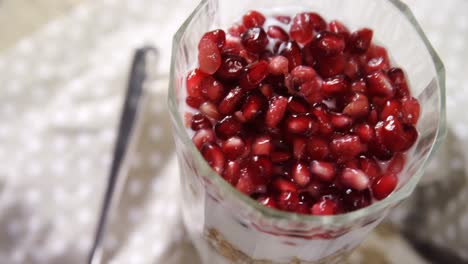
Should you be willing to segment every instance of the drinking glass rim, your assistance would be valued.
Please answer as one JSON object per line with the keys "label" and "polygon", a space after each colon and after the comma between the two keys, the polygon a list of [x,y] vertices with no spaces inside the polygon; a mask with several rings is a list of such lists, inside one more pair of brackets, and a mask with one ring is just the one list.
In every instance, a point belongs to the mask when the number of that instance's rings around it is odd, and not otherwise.
{"label": "drinking glass rim", "polygon": [[[389,2],[401,12],[414,28],[424,44],[430,55],[436,69],[437,85],[440,94],[439,99],[440,108],[439,115],[439,121],[437,129],[437,133],[432,143],[431,148],[427,155],[423,159],[422,164],[403,186],[396,190],[388,197],[380,201],[373,202],[370,206],[354,211],[343,214],[326,216],[305,215],[281,211],[264,206],[246,195],[238,191],[215,172],[211,168],[202,156],[189,137],[187,133],[182,133],[182,139],[183,143],[190,147],[191,153],[196,161],[200,161],[204,171],[209,171],[206,176],[219,188],[225,190],[231,195],[238,199],[265,218],[304,222],[312,224],[319,224],[324,225],[355,221],[369,215],[382,211],[390,205],[395,204],[405,199],[410,195],[422,176],[429,160],[434,154],[445,137],[447,132],[446,127],[446,103],[445,68],[442,61],[430,42],[408,6],[400,0],[382,0]],[[214,0],[202,0],[174,35],[173,42],[168,99],[169,112],[175,122],[175,126],[183,131],[186,129],[183,121],[178,109],[174,87],[175,62],[177,46],[184,34],[186,29],[195,16],[205,5]]]}

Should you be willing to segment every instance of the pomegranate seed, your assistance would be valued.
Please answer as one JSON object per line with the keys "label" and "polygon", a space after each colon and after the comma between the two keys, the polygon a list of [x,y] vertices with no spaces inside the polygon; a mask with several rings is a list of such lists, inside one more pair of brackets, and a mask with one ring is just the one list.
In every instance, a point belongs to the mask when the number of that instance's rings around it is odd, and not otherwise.
{"label": "pomegranate seed", "polygon": [[293,139],[293,155],[295,159],[299,160],[303,158],[305,154],[306,149],[307,141],[305,138],[299,137],[297,137]]}
{"label": "pomegranate seed", "polygon": [[287,152],[273,152],[271,155],[271,159],[273,163],[282,163],[288,161],[291,157],[291,155]]}
{"label": "pomegranate seed", "polygon": [[291,174],[296,184],[300,186],[300,187],[304,187],[307,186],[311,179],[310,172],[308,167],[305,163],[301,162],[298,162],[293,165],[291,170]]}
{"label": "pomegranate seed", "polygon": [[396,100],[390,100],[386,102],[384,107],[380,115],[380,120],[385,120],[390,116],[392,116],[400,118],[401,116],[401,105],[400,101]]}
{"label": "pomegranate seed", "polygon": [[314,46],[319,54],[321,55],[319,56],[326,56],[335,55],[343,52],[345,48],[346,44],[344,39],[339,35],[331,32],[330,32],[325,31],[318,34],[314,37]]}
{"label": "pomegranate seed", "polygon": [[297,43],[293,41],[289,41],[281,44],[279,48],[279,54],[287,58],[289,62],[289,70],[291,70],[300,65],[302,61],[302,56],[301,49]]}
{"label": "pomegranate seed", "polygon": [[376,135],[376,141],[372,142],[371,142],[368,144],[369,150],[370,153],[378,159],[382,161],[387,161],[391,159],[393,157],[394,153],[386,148],[378,137]]}
{"label": "pomegranate seed", "polygon": [[222,150],[228,160],[235,160],[242,156],[245,152],[245,144],[241,138],[236,136],[235,136],[226,140],[222,145]]}
{"label": "pomegranate seed", "polygon": [[226,181],[232,185],[236,185],[239,179],[240,169],[240,165],[238,161],[229,161],[228,163],[227,161],[226,167],[224,172],[223,177]]}
{"label": "pomegranate seed", "polygon": [[271,160],[264,156],[253,156],[251,159],[254,166],[260,169],[262,177],[267,180],[270,180],[273,174],[273,164],[271,161]]}
{"label": "pomegranate seed", "polygon": [[295,212],[300,209],[301,203],[300,205],[300,201],[299,194],[296,192],[283,192],[278,195],[277,200],[278,207],[282,210],[286,211]]}
{"label": "pomegranate seed", "polygon": [[365,146],[361,142],[358,136],[347,135],[345,136],[339,137],[332,140],[330,144],[330,149],[337,159],[344,161],[347,161],[356,158],[359,154],[365,150]]}
{"label": "pomegranate seed", "polygon": [[353,56],[352,56],[345,62],[344,69],[344,74],[351,79],[357,79],[360,75],[361,74],[360,69],[359,62],[357,58]]}
{"label": "pomegranate seed", "polygon": [[278,178],[273,181],[272,185],[274,188],[276,190],[280,192],[295,192],[297,191],[297,187],[291,182],[281,178]]}
{"label": "pomegranate seed", "polygon": [[247,49],[243,49],[239,52],[239,56],[241,56],[247,63],[248,64],[252,64],[259,60],[259,55],[258,53],[254,53],[246,50]]}
{"label": "pomegranate seed", "polygon": [[287,25],[288,24],[291,22],[292,18],[288,16],[275,16],[275,19],[281,22],[282,23]]}
{"label": "pomegranate seed", "polygon": [[221,117],[216,107],[217,106],[210,102],[204,102],[200,107],[200,112],[206,116],[212,119],[217,120]]}
{"label": "pomegranate seed", "polygon": [[318,121],[319,126],[319,130],[322,135],[328,135],[332,133],[333,132],[333,128],[330,119],[329,113],[322,107],[316,107],[312,110],[314,115]]}
{"label": "pomegranate seed", "polygon": [[392,83],[388,77],[384,72],[380,71],[378,71],[366,77],[366,80],[369,93],[376,96],[387,97],[392,97],[395,93],[395,89],[392,84]]}
{"label": "pomegranate seed", "polygon": [[241,41],[246,50],[250,52],[257,53],[264,51],[269,42],[268,39],[266,32],[260,27],[255,27],[247,29],[247,31],[242,34],[242,39]]}
{"label": "pomegranate seed", "polygon": [[215,43],[219,49],[222,49],[226,41],[226,35],[224,31],[220,29],[218,29],[213,31],[205,33],[202,38],[203,39],[207,39]]}
{"label": "pomegranate seed", "polygon": [[293,21],[291,26],[290,33],[291,38],[298,42],[298,43],[305,44],[312,40],[314,30],[317,31],[321,31],[325,29],[327,25],[324,19],[319,15],[315,13],[300,13],[293,18]]}
{"label": "pomegranate seed", "polygon": [[260,85],[259,89],[262,94],[268,99],[271,99],[273,97],[273,93],[274,93],[273,89],[270,84],[264,83]]}
{"label": "pomegranate seed", "polygon": [[321,200],[313,205],[311,209],[311,214],[314,215],[321,216],[334,215],[338,213],[338,206],[336,201],[335,200],[327,199],[321,199]]}
{"label": "pomegranate seed", "polygon": [[236,189],[245,194],[250,195],[256,193],[266,193],[266,184],[265,180],[261,177],[260,173],[260,169],[251,165],[248,165],[241,168],[240,177],[236,185]]}
{"label": "pomegranate seed", "polygon": [[319,58],[318,62],[319,72],[322,77],[326,78],[333,77],[337,75],[344,74],[346,60],[344,56],[345,55],[339,54],[338,55]]}
{"label": "pomegranate seed", "polygon": [[194,97],[188,96],[186,99],[186,104],[191,107],[197,109],[204,103],[204,99],[200,97]]}
{"label": "pomegranate seed", "polygon": [[363,171],[354,169],[347,168],[343,170],[343,172],[341,176],[341,182],[346,186],[351,188],[355,190],[362,191],[368,188],[369,186],[370,181],[368,177]]}
{"label": "pomegranate seed", "polygon": [[351,84],[351,91],[358,93],[367,94],[367,89],[366,82],[363,80],[359,80],[354,82]]}
{"label": "pomegranate seed", "polygon": [[199,69],[195,69],[188,74],[186,81],[187,93],[190,97],[194,97],[196,98],[201,97],[201,92],[200,85],[202,81],[207,75]]}
{"label": "pomegranate seed", "polygon": [[241,87],[237,87],[233,89],[232,89],[220,103],[218,107],[220,113],[224,115],[226,115],[231,114],[237,110],[240,104],[243,97],[243,91]]}
{"label": "pomegranate seed", "polygon": [[380,71],[385,71],[389,70],[390,66],[390,63],[386,49],[380,46],[374,45],[372,45],[369,49],[367,53],[367,60],[363,67],[366,74],[369,74],[373,72]]}
{"label": "pomegranate seed", "polygon": [[263,113],[266,109],[268,103],[266,98],[260,93],[256,93],[249,95],[246,99],[246,101],[242,107],[242,114],[243,116],[247,122],[252,121],[257,117]]}
{"label": "pomegranate seed", "polygon": [[316,77],[317,75],[314,69],[310,67],[301,65],[296,67],[291,71],[290,76],[292,82],[294,86],[295,87],[299,86],[307,82],[313,81]]}
{"label": "pomegranate seed", "polygon": [[329,144],[324,140],[316,137],[312,137],[308,140],[306,149],[308,154],[309,154],[312,159],[321,160],[326,159],[330,153],[329,148]]}
{"label": "pomegranate seed", "polygon": [[334,179],[336,174],[335,165],[331,163],[328,162],[313,160],[310,165],[310,172],[320,180],[324,182],[333,182]]}
{"label": "pomegranate seed", "polygon": [[372,109],[370,112],[370,113],[367,120],[368,123],[374,125],[379,121],[378,118],[378,114],[376,109]]}
{"label": "pomegranate seed", "polygon": [[402,121],[406,124],[415,126],[417,123],[419,119],[420,113],[420,105],[418,101],[418,100],[413,97],[404,97],[401,102]]}
{"label": "pomegranate seed", "polygon": [[289,111],[294,114],[298,114],[307,113],[309,109],[308,103],[302,98],[294,96],[291,96],[288,101],[287,107],[288,111]]}
{"label": "pomegranate seed", "polygon": [[306,135],[310,133],[311,133],[314,128],[314,121],[311,116],[307,115],[294,115],[287,120],[287,128],[288,132],[295,134]]}
{"label": "pomegranate seed", "polygon": [[248,28],[256,27],[260,27],[264,24],[266,19],[264,15],[257,11],[253,10],[251,10],[244,15],[242,21],[243,19],[243,25]]}
{"label": "pomegranate seed", "polygon": [[338,130],[344,130],[349,129],[352,125],[353,121],[352,118],[346,115],[342,114],[335,113],[331,115],[331,122],[334,128],[335,128]]}
{"label": "pomegranate seed", "polygon": [[270,26],[268,29],[267,33],[270,38],[277,39],[284,42],[289,41],[289,37],[287,32],[285,30],[278,26]]}
{"label": "pomegranate seed", "polygon": [[330,22],[328,27],[329,27],[330,32],[340,35],[343,39],[347,41],[349,38],[351,33],[350,32],[346,26],[341,22],[337,20],[334,20]]}
{"label": "pomegranate seed", "polygon": [[288,73],[289,67],[289,62],[287,58],[283,56],[276,56],[272,58],[269,63],[269,70],[270,74],[275,75],[285,75]]}
{"label": "pomegranate seed", "polygon": [[216,76],[220,79],[226,81],[230,81],[239,79],[242,73],[242,71],[246,65],[246,63],[245,59],[239,56],[230,54],[228,54],[223,56],[222,63],[220,67],[216,73]]}
{"label": "pomegranate seed", "polygon": [[226,38],[226,42],[224,46],[221,50],[221,53],[224,55],[239,55],[241,51],[242,49],[243,51],[243,46],[242,46],[240,37],[236,37],[232,35],[227,35]]}
{"label": "pomegranate seed", "polygon": [[205,129],[206,128],[210,129],[212,128],[212,124],[211,122],[207,117],[200,113],[194,114],[191,120],[191,125],[192,130],[197,131],[201,129]]}
{"label": "pomegranate seed", "polygon": [[278,208],[278,207],[275,201],[272,197],[266,196],[262,196],[258,198],[257,201],[258,202],[263,205],[267,207],[275,209]]}
{"label": "pomegranate seed", "polygon": [[386,174],[376,182],[372,187],[372,192],[374,197],[378,200],[382,200],[389,196],[396,188],[396,187],[398,183],[398,178],[393,174]]}
{"label": "pomegranate seed", "polygon": [[253,89],[257,87],[267,76],[268,75],[269,65],[267,62],[263,61],[259,61],[255,63],[248,66],[247,67],[245,73],[241,76],[240,81],[240,86],[247,89]]}
{"label": "pomegranate seed", "polygon": [[204,78],[200,85],[201,91],[202,96],[208,100],[215,103],[219,102],[223,97],[225,92],[224,87],[223,85],[211,76],[206,76],[208,77]]}
{"label": "pomegranate seed", "polygon": [[386,169],[386,173],[393,174],[397,175],[398,174],[402,172],[406,163],[406,158],[404,154],[400,153],[396,153],[393,157],[389,162]]}
{"label": "pomegranate seed", "polygon": [[219,68],[221,66],[222,60],[219,48],[217,43],[210,38],[205,38],[204,36],[201,40],[198,46],[198,52],[199,50],[198,59],[199,63],[200,67],[199,67],[201,71],[210,75],[215,73]]}
{"label": "pomegranate seed", "polygon": [[398,68],[393,68],[388,71],[388,76],[396,89],[396,94],[398,97],[402,97],[410,95],[410,93],[407,82],[405,76],[405,74],[402,69]]}
{"label": "pomegranate seed", "polygon": [[364,95],[359,93],[355,93],[352,98],[350,103],[344,108],[343,113],[348,115],[355,119],[359,118],[363,118],[369,114],[370,108],[368,98]]}
{"label": "pomegranate seed", "polygon": [[244,114],[240,111],[236,111],[234,114],[234,116],[236,119],[237,120],[242,123],[246,123],[247,121],[243,115]]}
{"label": "pomegranate seed", "polygon": [[265,118],[265,123],[267,127],[272,128],[276,128],[280,122],[281,122],[284,117],[286,110],[288,106],[288,99],[284,97],[280,96],[276,96],[271,99],[269,105]]}
{"label": "pomegranate seed", "polygon": [[208,163],[218,174],[222,175],[224,171],[225,163],[225,159],[224,155],[219,147],[214,143],[207,143],[202,147],[201,152],[203,156]]}
{"label": "pomegranate seed", "polygon": [[371,181],[373,181],[379,177],[380,177],[381,173],[381,169],[380,167],[374,159],[368,158],[364,156],[361,156],[359,160],[359,164],[361,169],[368,177]]}
{"label": "pomegranate seed", "polygon": [[300,86],[299,91],[299,95],[303,96],[306,100],[308,102],[311,104],[320,103],[323,99],[323,97],[321,92],[323,81],[319,76],[316,76],[313,80],[305,83]]}
{"label": "pomegranate seed", "polygon": [[375,128],[376,132],[376,136],[379,141],[389,150],[393,152],[402,152],[406,151],[412,147],[418,138],[418,134],[416,130],[413,126],[409,126],[405,127],[396,119],[392,116],[389,116],[386,120],[378,123]]}
{"label": "pomegranate seed", "polygon": [[219,138],[224,140],[237,135],[241,132],[242,127],[241,123],[231,116],[228,116],[216,123],[215,128],[215,130],[216,134]]}
{"label": "pomegranate seed", "polygon": [[348,211],[352,211],[367,207],[371,204],[371,195],[369,191],[367,190],[360,192],[350,189],[348,189],[344,194],[343,198],[343,202],[347,210]]}
{"label": "pomegranate seed", "polygon": [[324,80],[323,84],[322,85],[322,92],[327,95],[340,94],[344,93],[348,91],[348,85],[347,81],[344,76],[338,76],[336,77]]}
{"label": "pomegranate seed", "polygon": [[242,24],[234,24],[234,25],[230,27],[228,31],[230,35],[237,37],[241,37],[242,34],[246,31],[246,27]]}
{"label": "pomegranate seed", "polygon": [[365,123],[357,125],[354,129],[354,133],[357,135],[358,135],[362,142],[367,143],[368,143],[375,140],[375,132],[374,127],[366,123]]}
{"label": "pomegranate seed", "polygon": [[202,149],[200,148],[206,143],[211,142],[215,142],[216,139],[215,136],[214,132],[210,129],[199,129],[194,135],[192,139],[193,142],[198,149]]}
{"label": "pomegranate seed", "polygon": [[260,136],[255,139],[252,145],[252,155],[262,155],[269,156],[271,153],[273,149],[273,146],[271,137],[263,135],[264,136]]}
{"label": "pomegranate seed", "polygon": [[349,45],[352,51],[355,53],[363,54],[364,53],[368,50],[371,44],[372,39],[373,35],[373,31],[367,28],[363,28],[363,29],[357,31],[351,34],[351,35],[349,39]]}

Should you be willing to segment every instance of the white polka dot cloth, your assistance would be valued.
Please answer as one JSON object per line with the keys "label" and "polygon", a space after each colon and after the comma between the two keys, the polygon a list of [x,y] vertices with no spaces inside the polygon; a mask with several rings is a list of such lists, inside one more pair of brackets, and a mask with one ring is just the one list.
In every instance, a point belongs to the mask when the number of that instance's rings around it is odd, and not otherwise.
{"label": "white polka dot cloth", "polygon": [[[192,263],[193,249],[188,246],[180,220],[177,202],[178,174],[166,107],[166,95],[172,35],[198,2],[191,0],[97,0],[83,2],[65,16],[60,17],[0,55],[0,165],[0,263],[12,264],[19,263],[83,263],[90,246],[105,185],[131,57],[136,48],[148,43],[155,43],[161,51],[158,80],[153,83],[148,91],[148,102],[136,151],[132,155],[130,172],[117,213],[113,218],[104,243],[104,263]],[[415,234],[447,248],[467,259],[468,235],[468,182],[465,165],[468,159],[463,150],[468,144],[468,117],[464,108],[468,99],[468,77],[465,73],[468,68],[468,1],[460,0],[433,1],[423,0],[407,0],[445,62],[447,68],[449,139],[433,164],[425,181],[412,200],[393,217],[406,227],[411,227]],[[419,207],[417,216],[411,213],[414,206]]]}

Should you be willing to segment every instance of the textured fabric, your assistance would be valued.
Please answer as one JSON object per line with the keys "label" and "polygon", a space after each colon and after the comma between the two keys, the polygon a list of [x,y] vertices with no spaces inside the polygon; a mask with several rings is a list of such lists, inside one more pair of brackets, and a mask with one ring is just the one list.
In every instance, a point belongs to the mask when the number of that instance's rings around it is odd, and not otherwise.
{"label": "textured fabric", "polygon": [[[0,263],[83,263],[89,249],[108,172],[117,123],[126,83],[130,59],[135,48],[150,42],[160,49],[161,59],[158,65],[158,79],[151,84],[147,92],[147,103],[135,153],[131,155],[130,173],[117,212],[112,219],[109,232],[104,240],[104,263],[196,263],[196,254],[185,236],[178,207],[178,170],[173,148],[166,105],[166,97],[172,35],[198,2],[191,0],[95,0],[83,2],[23,39],[11,48],[0,53],[0,163],[4,169],[0,172]],[[468,79],[464,73],[468,68],[466,44],[468,40],[468,2],[463,0],[446,0],[442,6],[435,1],[407,0],[445,62],[447,68],[449,139],[437,156],[416,194],[393,217],[396,222],[416,235],[439,246],[444,246],[466,258],[468,226],[468,188],[464,147],[468,145],[468,116],[464,115],[464,102],[468,97]],[[395,263],[403,258],[409,263],[424,263],[395,230],[385,226],[379,228],[351,258],[351,263]],[[1,28],[14,27],[3,22]]]}

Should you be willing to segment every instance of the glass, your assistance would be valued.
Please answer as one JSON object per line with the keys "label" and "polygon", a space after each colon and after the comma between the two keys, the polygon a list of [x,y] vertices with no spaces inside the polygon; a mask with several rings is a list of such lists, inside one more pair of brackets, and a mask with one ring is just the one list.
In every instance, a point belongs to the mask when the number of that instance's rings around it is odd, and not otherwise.
{"label": "glass", "polygon": [[[174,135],[181,174],[183,212],[185,225],[204,263],[341,263],[385,217],[390,210],[410,195],[423,174],[428,160],[445,136],[445,71],[442,63],[406,5],[396,0],[255,0],[220,1],[216,0],[203,0],[174,36],[169,103],[174,130]],[[197,64],[197,43],[205,32],[218,28],[225,29],[235,21],[239,20],[245,12],[252,9],[260,10],[267,13],[292,14],[306,10],[320,13],[326,20],[339,19],[352,29],[367,27],[374,29],[374,38],[388,49],[394,63],[407,70],[408,79],[413,95],[419,99],[422,109],[418,128],[420,136],[414,147],[408,154],[406,166],[400,176],[400,183],[395,192],[385,200],[377,202],[366,208],[342,215],[332,216],[312,216],[287,213],[267,208],[238,192],[212,170],[192,143],[183,122],[186,73]]]}

